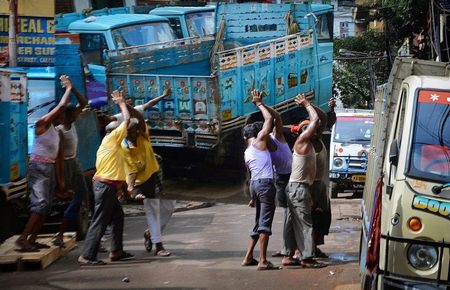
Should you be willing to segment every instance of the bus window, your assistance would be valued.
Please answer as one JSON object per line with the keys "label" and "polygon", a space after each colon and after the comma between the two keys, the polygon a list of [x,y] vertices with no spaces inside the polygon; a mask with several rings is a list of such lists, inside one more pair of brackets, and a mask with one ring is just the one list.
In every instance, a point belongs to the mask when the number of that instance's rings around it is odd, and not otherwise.
{"label": "bus window", "polygon": [[99,34],[80,34],[80,49],[84,57],[88,64],[103,65],[103,52],[107,47],[105,39],[103,35]]}

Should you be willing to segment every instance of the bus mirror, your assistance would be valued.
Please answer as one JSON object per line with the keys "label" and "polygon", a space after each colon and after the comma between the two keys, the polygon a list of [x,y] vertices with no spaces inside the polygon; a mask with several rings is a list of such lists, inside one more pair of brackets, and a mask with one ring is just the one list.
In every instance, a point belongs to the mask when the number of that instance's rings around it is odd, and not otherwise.
{"label": "bus mirror", "polygon": [[398,159],[399,147],[397,139],[394,139],[391,144],[390,147],[389,157],[389,161],[394,165],[397,166],[398,162]]}

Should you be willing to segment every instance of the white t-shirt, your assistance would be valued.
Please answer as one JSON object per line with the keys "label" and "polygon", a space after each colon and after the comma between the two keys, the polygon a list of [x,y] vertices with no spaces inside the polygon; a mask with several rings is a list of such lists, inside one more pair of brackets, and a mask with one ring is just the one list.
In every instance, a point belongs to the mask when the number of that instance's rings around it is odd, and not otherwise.
{"label": "white t-shirt", "polygon": [[[142,105],[137,105],[139,106],[135,106],[134,109],[143,115],[144,115],[144,106]],[[119,123],[123,122],[123,118],[122,113],[117,113],[119,114],[115,114],[114,116],[117,120]]]}

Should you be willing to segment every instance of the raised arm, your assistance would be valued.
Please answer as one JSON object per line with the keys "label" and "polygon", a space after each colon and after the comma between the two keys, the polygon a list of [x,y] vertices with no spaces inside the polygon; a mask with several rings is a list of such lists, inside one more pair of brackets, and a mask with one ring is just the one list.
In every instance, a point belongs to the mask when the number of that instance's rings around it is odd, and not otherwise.
{"label": "raised arm", "polygon": [[319,123],[317,129],[317,133],[320,134],[325,130],[328,123],[328,118],[327,113],[326,113],[321,109],[317,106],[312,103],[310,103],[313,107],[315,110],[317,114],[319,119]]}
{"label": "raised arm", "polygon": [[335,110],[336,102],[334,97],[331,97],[329,102],[328,105],[330,109],[330,111],[326,114],[328,115],[328,119],[327,128],[330,129],[335,124],[337,117],[336,119],[336,114],[334,108]]}
{"label": "raised arm", "polygon": [[47,131],[47,130],[50,125],[58,116],[63,110],[64,107],[68,104],[70,95],[72,88],[72,84],[68,77],[63,74],[60,78],[61,84],[65,91],[59,103],[49,112],[43,116],[36,122],[35,131],[35,135],[40,135]]}
{"label": "raised arm", "polygon": [[256,138],[255,147],[256,147],[261,150],[266,150],[267,146],[266,139],[272,130],[273,119],[272,116],[269,111],[263,104],[261,100],[262,100],[261,94],[262,93],[257,90],[253,90],[252,93],[253,102],[258,108],[261,112],[263,116],[264,120],[263,126],[261,130],[258,134]]}
{"label": "raised arm", "polygon": [[295,98],[295,102],[301,106],[304,106],[308,113],[309,114],[310,122],[305,131],[303,131],[297,139],[295,143],[295,146],[296,144],[305,142],[311,139],[316,133],[317,128],[319,124],[319,120],[318,115],[315,109],[314,108],[306,98],[304,94],[300,94],[302,95],[297,95]]}
{"label": "raised arm", "polygon": [[164,90],[162,95],[152,99],[143,105],[144,110],[146,110],[154,106],[155,105],[165,97],[171,94],[172,93],[172,89],[169,87],[168,89]]}
{"label": "raised arm", "polygon": [[75,118],[77,118],[82,111],[88,104],[88,102],[85,96],[82,95],[75,86],[73,86],[72,91],[73,93],[76,97],[79,103],[77,105],[74,114],[75,112]]}
{"label": "raised arm", "polygon": [[279,113],[275,110],[269,106],[268,106],[265,104],[263,104],[266,109],[268,110],[275,122],[274,133],[276,138],[280,141],[285,143],[286,141],[283,132],[283,126],[282,119]]}
{"label": "raised arm", "polygon": [[128,127],[130,120],[130,115],[129,111],[125,102],[125,98],[123,96],[122,91],[120,91],[114,90],[111,95],[113,102],[117,104],[119,107],[121,111],[123,118],[123,122],[125,122]]}

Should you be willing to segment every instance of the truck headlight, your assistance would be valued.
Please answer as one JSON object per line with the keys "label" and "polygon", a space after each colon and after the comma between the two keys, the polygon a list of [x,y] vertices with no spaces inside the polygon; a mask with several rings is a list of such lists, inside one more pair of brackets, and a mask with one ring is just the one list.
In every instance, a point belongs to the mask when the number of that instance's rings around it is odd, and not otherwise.
{"label": "truck headlight", "polygon": [[438,252],[436,248],[432,246],[415,244],[411,244],[407,252],[408,261],[413,267],[419,270],[427,270],[432,268],[437,263],[438,257]]}
{"label": "truck headlight", "polygon": [[339,168],[343,167],[344,163],[344,160],[341,158],[334,158],[333,163],[334,167]]}

